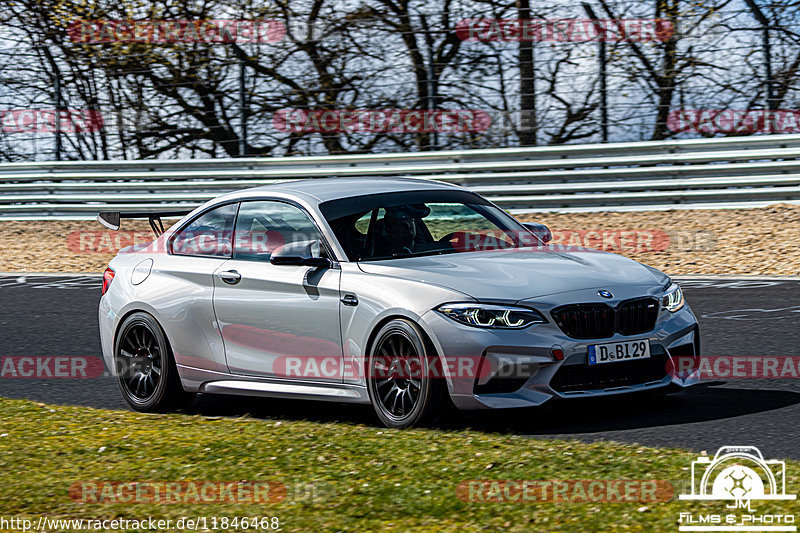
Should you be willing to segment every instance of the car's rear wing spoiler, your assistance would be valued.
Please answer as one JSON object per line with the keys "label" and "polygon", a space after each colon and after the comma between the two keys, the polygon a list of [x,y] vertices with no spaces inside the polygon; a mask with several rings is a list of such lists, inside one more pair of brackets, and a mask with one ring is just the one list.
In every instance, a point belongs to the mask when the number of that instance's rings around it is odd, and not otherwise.
{"label": "car's rear wing spoiler", "polygon": [[191,210],[169,210],[171,211],[149,212],[117,212],[113,211],[101,212],[98,214],[97,219],[100,223],[112,230],[118,230],[122,219],[148,219],[151,227],[157,237],[164,233],[165,229],[162,221],[162,217],[181,217],[191,212]]}

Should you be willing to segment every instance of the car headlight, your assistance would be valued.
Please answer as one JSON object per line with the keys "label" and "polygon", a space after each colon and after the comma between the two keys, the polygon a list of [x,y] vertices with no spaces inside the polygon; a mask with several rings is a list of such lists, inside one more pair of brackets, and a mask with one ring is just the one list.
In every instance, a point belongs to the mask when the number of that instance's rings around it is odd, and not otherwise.
{"label": "car headlight", "polygon": [[482,328],[492,328],[521,329],[536,323],[547,323],[546,319],[536,310],[524,307],[475,303],[452,303],[439,306],[436,311],[457,322],[467,325]]}
{"label": "car headlight", "polygon": [[674,312],[680,309],[684,306],[684,298],[681,289],[677,283],[672,283],[662,298],[662,307],[670,312]]}

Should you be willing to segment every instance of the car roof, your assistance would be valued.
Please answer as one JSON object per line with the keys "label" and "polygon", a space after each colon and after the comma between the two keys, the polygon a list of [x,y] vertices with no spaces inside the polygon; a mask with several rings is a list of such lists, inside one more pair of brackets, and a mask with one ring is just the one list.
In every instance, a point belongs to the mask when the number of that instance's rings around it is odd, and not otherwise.
{"label": "car roof", "polygon": [[405,191],[428,190],[463,190],[459,186],[438,181],[414,178],[397,178],[366,177],[362,178],[316,178],[287,181],[238,191],[225,196],[235,196],[240,198],[261,196],[265,194],[276,193],[299,197],[312,204],[317,204],[331,200],[374,194]]}

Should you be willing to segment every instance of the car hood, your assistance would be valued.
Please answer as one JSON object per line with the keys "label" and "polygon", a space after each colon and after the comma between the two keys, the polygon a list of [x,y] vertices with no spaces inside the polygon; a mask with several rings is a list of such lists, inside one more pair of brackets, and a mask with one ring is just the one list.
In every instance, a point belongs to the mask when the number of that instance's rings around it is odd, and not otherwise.
{"label": "car hood", "polygon": [[622,286],[651,286],[667,284],[669,278],[660,271],[619,255],[584,248],[572,247],[569,252],[551,251],[545,248],[530,251],[512,250],[459,253],[358,263],[361,270],[367,273],[409,279],[450,288],[480,300],[519,300],[578,290],[595,288],[612,289]]}

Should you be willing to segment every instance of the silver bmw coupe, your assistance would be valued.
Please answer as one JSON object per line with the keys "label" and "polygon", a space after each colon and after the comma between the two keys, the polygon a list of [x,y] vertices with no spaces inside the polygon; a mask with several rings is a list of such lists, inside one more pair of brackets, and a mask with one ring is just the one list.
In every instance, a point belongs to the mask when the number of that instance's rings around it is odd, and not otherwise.
{"label": "silver bmw coupe", "polygon": [[[287,182],[225,194],[188,213],[101,213],[98,220],[116,230],[124,218],[148,218],[158,237],[150,244],[122,249],[105,270],[98,314],[104,361],[117,377],[123,397],[137,411],[161,411],[179,407],[200,392],[370,403],[382,423],[393,428],[423,423],[449,402],[461,409],[536,407],[550,400],[678,390],[693,383],[699,351],[698,325],[677,284],[661,271],[609,252],[550,244],[550,231],[543,225],[521,223],[484,198],[458,186],[418,179],[336,179]],[[160,217],[184,215],[165,232]]]}

